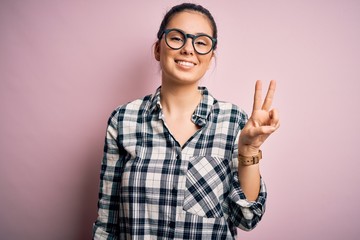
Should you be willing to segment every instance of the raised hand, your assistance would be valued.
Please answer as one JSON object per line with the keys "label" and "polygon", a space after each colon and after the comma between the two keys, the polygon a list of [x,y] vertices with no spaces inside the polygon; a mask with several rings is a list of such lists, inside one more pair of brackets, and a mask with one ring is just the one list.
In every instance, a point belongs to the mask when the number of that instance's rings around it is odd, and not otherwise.
{"label": "raised hand", "polygon": [[277,109],[271,109],[272,102],[275,91],[276,85],[275,79],[271,81],[264,101],[263,103],[262,96],[262,83],[259,79],[256,83],[255,88],[254,100],[252,113],[248,121],[241,132],[238,144],[239,144],[239,154],[246,156],[252,156],[257,154],[260,148],[260,147],[269,136],[271,134],[278,129],[280,125],[278,113]]}

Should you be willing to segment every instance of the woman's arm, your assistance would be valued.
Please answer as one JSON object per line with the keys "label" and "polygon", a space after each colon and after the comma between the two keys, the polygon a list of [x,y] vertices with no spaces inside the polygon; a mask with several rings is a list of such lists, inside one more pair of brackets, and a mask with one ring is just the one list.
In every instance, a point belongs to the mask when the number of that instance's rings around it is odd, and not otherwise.
{"label": "woman's arm", "polygon": [[93,228],[93,239],[118,239],[119,233],[118,212],[119,214],[119,193],[121,176],[123,165],[123,157],[119,150],[117,141],[118,133],[118,127],[117,112],[113,112],[108,122],[108,124],[104,148],[104,154],[101,166],[100,181],[100,187],[98,205],[98,216]]}
{"label": "woman's arm", "polygon": [[[238,144],[238,155],[245,157],[249,157],[256,156],[259,152],[261,146],[264,142],[272,133],[278,129],[280,125],[278,113],[276,109],[272,109],[270,110],[276,86],[276,83],[273,79],[270,83],[268,91],[263,103],[262,100],[261,94],[262,90],[262,86],[261,81],[257,81],[255,87],[253,110],[251,116],[241,131]],[[239,162],[238,171],[240,184],[243,191],[249,201],[255,201],[258,196],[260,188],[260,176],[259,163],[247,166],[244,165]]]}

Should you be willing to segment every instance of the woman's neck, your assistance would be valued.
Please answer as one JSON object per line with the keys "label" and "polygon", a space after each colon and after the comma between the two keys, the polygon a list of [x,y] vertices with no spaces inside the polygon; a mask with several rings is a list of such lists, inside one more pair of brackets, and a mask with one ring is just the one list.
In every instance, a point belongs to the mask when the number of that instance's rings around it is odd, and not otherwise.
{"label": "woman's neck", "polygon": [[161,87],[161,93],[160,91],[161,100],[161,104],[165,112],[174,116],[187,114],[186,115],[192,114],[195,109],[200,102],[202,97],[201,93],[198,89],[197,84],[181,85],[177,85],[177,86],[165,84],[163,83]]}

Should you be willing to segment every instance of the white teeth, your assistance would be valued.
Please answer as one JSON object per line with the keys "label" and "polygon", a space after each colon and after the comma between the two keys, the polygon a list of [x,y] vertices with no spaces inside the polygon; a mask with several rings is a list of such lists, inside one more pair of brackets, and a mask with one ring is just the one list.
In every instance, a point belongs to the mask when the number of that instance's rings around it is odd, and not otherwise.
{"label": "white teeth", "polygon": [[185,66],[190,67],[194,66],[194,63],[183,61],[177,61],[178,64]]}

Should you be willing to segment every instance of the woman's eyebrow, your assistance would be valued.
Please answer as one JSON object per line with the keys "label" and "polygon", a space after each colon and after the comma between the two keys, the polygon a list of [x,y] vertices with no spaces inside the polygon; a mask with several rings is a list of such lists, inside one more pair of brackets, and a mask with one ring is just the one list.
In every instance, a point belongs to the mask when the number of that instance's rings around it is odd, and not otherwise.
{"label": "woman's eyebrow", "polygon": [[[211,36],[211,34],[206,33],[202,32],[198,32],[194,34],[191,34],[196,36],[199,35],[204,35]],[[192,33],[188,33],[184,31],[186,34],[190,34]]]}

